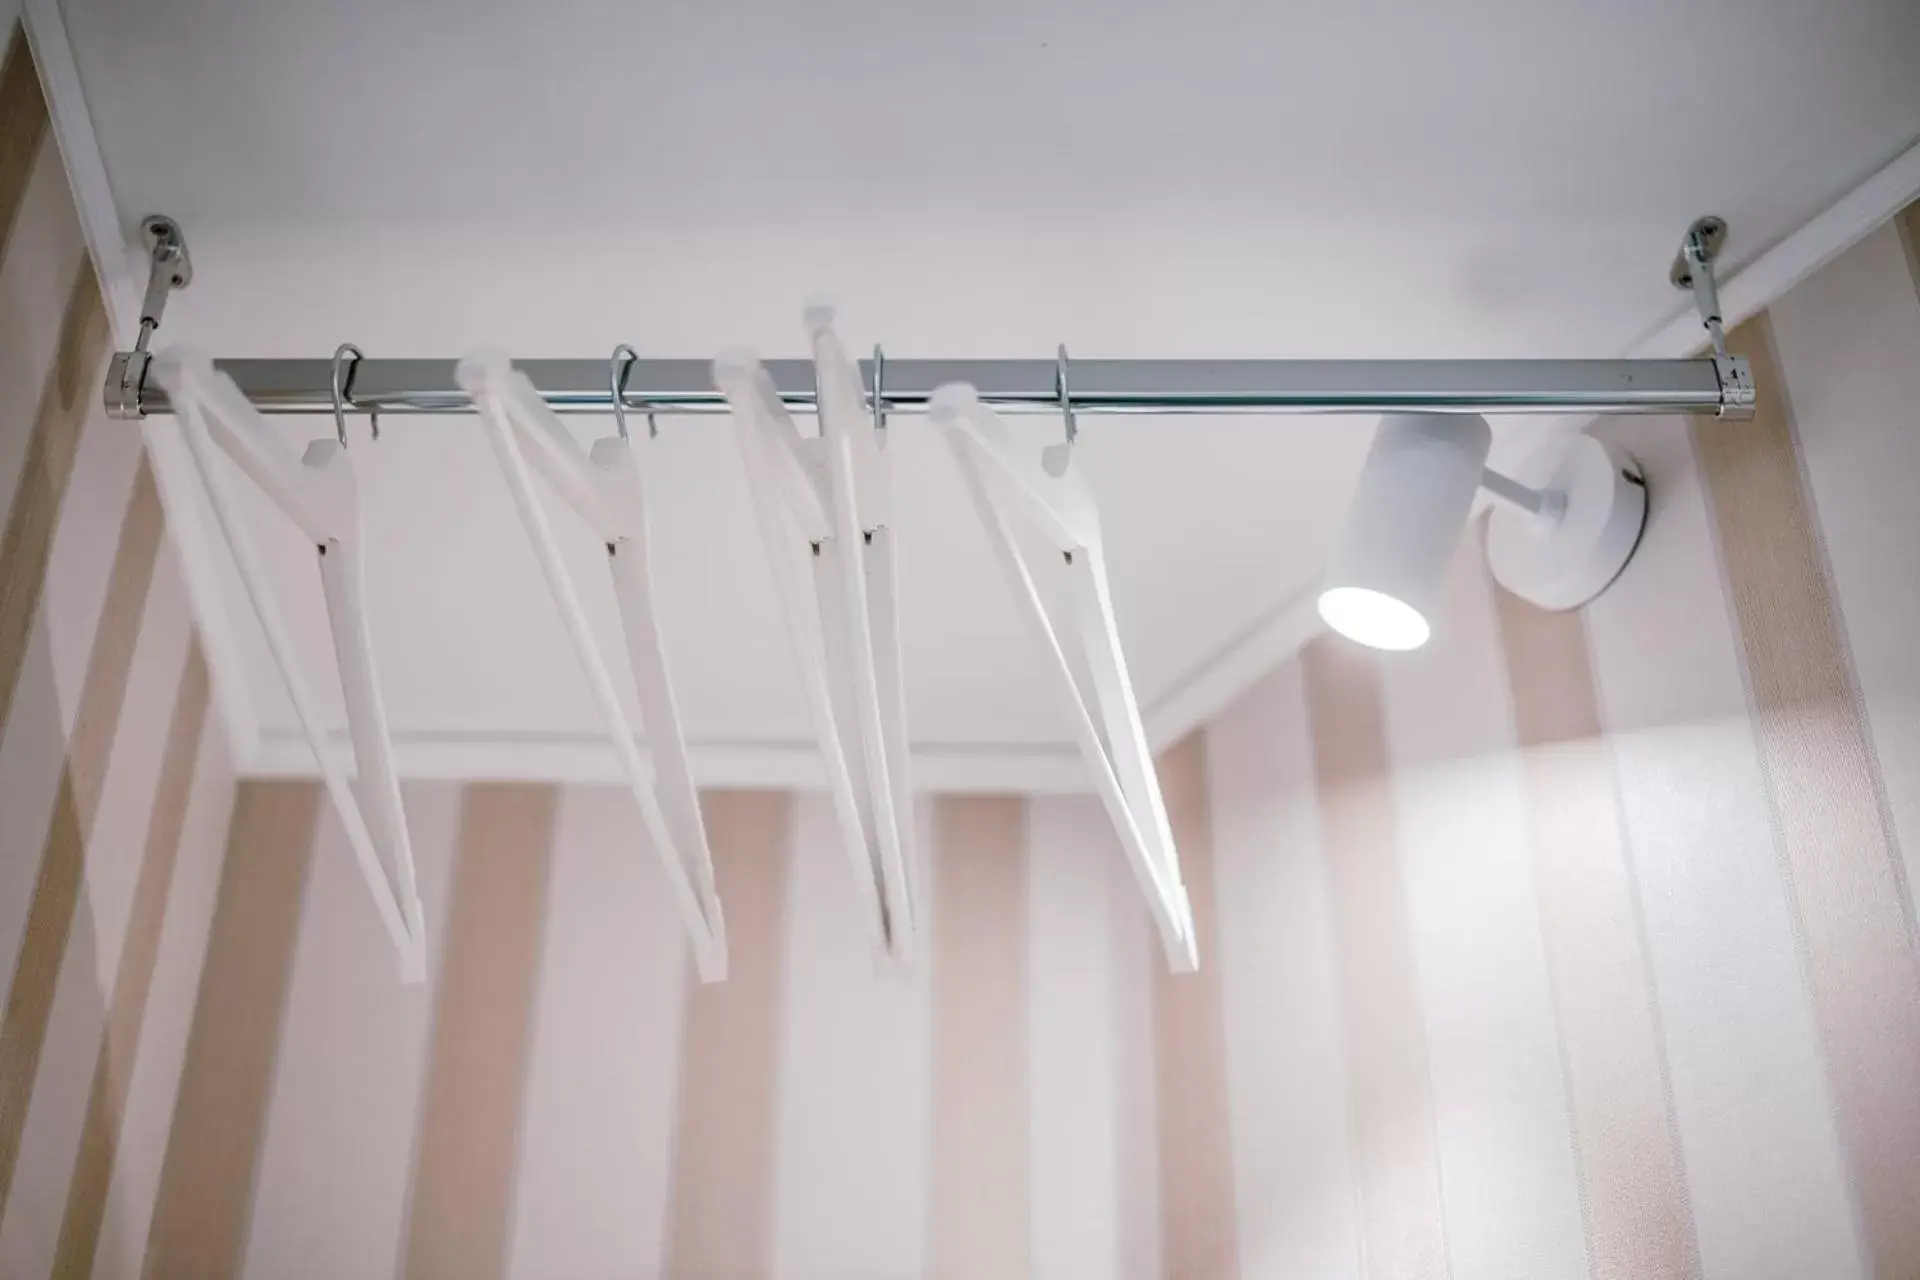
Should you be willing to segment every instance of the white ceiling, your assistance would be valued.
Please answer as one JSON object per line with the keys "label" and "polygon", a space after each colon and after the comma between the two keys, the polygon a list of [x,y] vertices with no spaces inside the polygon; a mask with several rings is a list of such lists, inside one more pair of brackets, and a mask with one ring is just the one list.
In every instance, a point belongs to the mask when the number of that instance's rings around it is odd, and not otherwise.
{"label": "white ceiling", "polygon": [[[525,356],[598,355],[624,340],[650,355],[705,355],[728,343],[801,355],[801,300],[822,291],[838,299],[849,346],[883,341],[892,356],[1129,356],[1520,356],[1617,354],[1684,304],[1664,282],[1682,228],[1700,212],[1728,216],[1736,265],[1788,234],[1920,135],[1920,6],[1906,0],[1618,0],[1573,8],[1507,0],[1441,5],[1330,3],[903,3],[507,4],[64,0],[76,58],[123,221],[164,210],[186,228],[197,268],[163,335],[223,355],[325,355],[348,339],[375,355],[458,355],[483,342]],[[1117,610],[1144,705],[1166,707],[1210,660],[1313,582],[1367,440],[1363,419],[1093,420],[1079,451],[1103,501]],[[401,738],[518,744],[591,739],[595,717],[485,444],[470,419],[408,420],[352,455],[369,494],[376,639]],[[726,427],[714,419],[667,421],[655,452],[664,547],[655,572],[691,738],[715,748],[804,743],[809,731]],[[896,434],[910,724],[917,745],[989,756],[1065,744],[1064,724],[939,444],[912,421]],[[306,634],[313,671],[330,661],[310,552],[262,502],[255,523],[290,575],[287,609]],[[243,622],[237,651],[267,739],[288,737],[294,720],[255,628]],[[615,616],[584,531],[574,550],[610,644]],[[229,572],[228,614],[249,618]]]}

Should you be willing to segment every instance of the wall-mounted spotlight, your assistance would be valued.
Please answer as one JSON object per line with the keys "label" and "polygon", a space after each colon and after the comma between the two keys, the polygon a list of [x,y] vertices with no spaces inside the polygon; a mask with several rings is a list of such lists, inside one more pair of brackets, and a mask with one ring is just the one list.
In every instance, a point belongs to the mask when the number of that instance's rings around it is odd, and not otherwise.
{"label": "wall-mounted spotlight", "polygon": [[1382,417],[1317,606],[1328,626],[1363,645],[1389,650],[1413,649],[1427,642],[1445,568],[1464,529],[1478,489],[1485,488],[1498,504],[1490,518],[1487,556],[1495,579],[1502,587],[1546,610],[1568,610],[1587,604],[1618,576],[1638,544],[1646,513],[1645,487],[1638,464],[1623,452],[1586,434],[1566,438],[1527,461],[1525,480],[1506,476],[1486,467],[1492,432],[1483,418],[1469,414],[1393,414]]}

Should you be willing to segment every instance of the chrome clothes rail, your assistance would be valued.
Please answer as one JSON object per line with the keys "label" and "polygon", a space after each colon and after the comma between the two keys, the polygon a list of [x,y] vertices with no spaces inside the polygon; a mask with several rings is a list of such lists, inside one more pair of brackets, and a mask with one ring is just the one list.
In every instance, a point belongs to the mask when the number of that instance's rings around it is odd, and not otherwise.
{"label": "chrome clothes rail", "polygon": [[[1734,418],[1751,416],[1755,393],[1747,362],[1726,352],[1712,265],[1726,237],[1725,221],[1709,215],[1692,224],[1669,272],[1672,285],[1693,295],[1711,346],[1701,358],[1658,360],[1462,360],[1070,359],[1063,346],[1054,359],[888,359],[880,350],[857,366],[879,421],[888,413],[924,413],[938,386],[969,382],[982,403],[1000,411],[1061,413],[1071,436],[1077,414],[1150,414],[1447,412],[1485,414],[1711,413]],[[383,416],[472,412],[473,404],[454,378],[455,359],[366,359],[353,344],[343,344],[332,359],[239,359],[215,361],[253,406],[266,414],[369,414]],[[726,414],[728,402],[713,384],[710,360],[638,358],[623,344],[610,359],[547,359],[515,362],[550,408],[562,413]],[[193,266],[174,220],[155,214],[141,224],[152,267],[135,349],[113,356],[103,394],[110,417],[132,419],[173,412],[166,392],[150,375],[149,345],[171,293],[191,283]],[[810,360],[765,361],[782,402],[792,411],[815,412],[817,394]]]}
{"label": "chrome clothes rail", "polygon": [[[1292,360],[865,360],[858,362],[863,385],[872,391],[880,367],[879,397],[886,413],[923,413],[938,385],[970,382],[983,402],[999,410],[1081,414],[1368,413],[1423,411],[1474,413],[1705,413],[1743,417],[1753,404],[1753,385],[1742,360],[1706,358],[1677,360],[1296,361]],[[471,401],[454,380],[455,359],[361,359],[351,362],[341,390],[344,410],[386,416],[472,412]],[[233,359],[214,362],[264,414],[333,414],[335,363],[324,359]],[[726,400],[712,384],[709,360],[641,359],[628,363],[620,400],[625,410],[672,415],[728,413]],[[611,413],[615,399],[605,358],[516,361],[548,404],[560,413]],[[138,351],[116,354],[108,373],[104,397],[111,417],[130,419],[173,412],[165,390],[147,375],[148,356]],[[783,401],[794,411],[813,412],[816,395],[811,361],[777,360],[765,362]]]}

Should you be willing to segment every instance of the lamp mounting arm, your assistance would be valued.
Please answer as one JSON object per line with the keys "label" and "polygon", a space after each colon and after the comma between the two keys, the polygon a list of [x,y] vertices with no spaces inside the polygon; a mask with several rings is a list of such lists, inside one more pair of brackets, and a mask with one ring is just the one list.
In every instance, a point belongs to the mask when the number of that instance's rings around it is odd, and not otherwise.
{"label": "lamp mounting arm", "polygon": [[1551,487],[1536,489],[1483,465],[1479,486],[1491,496],[1505,505],[1548,524],[1556,523],[1564,517],[1567,507],[1567,495],[1563,490]]}

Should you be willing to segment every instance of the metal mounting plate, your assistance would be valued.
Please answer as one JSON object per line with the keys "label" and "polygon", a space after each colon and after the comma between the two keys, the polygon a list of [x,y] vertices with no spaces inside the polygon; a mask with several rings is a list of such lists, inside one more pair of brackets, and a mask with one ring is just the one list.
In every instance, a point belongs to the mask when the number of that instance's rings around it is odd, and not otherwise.
{"label": "metal mounting plate", "polygon": [[1697,234],[1701,237],[1708,263],[1714,261],[1725,243],[1728,227],[1725,219],[1716,215],[1706,215],[1695,220],[1690,226],[1686,237],[1670,268],[1669,278],[1673,287],[1682,291],[1691,291],[1693,284],[1692,273],[1684,249],[1685,241]]}
{"label": "metal mounting plate", "polygon": [[175,289],[187,287],[192,281],[192,266],[184,238],[176,222],[165,215],[148,215],[140,224],[142,238],[151,262],[157,266],[164,264],[171,268],[170,286]]}
{"label": "metal mounting plate", "polygon": [[1494,578],[1507,591],[1545,610],[1562,611],[1579,608],[1598,596],[1619,576],[1637,548],[1646,518],[1648,496],[1640,464],[1618,448],[1584,433],[1522,460],[1521,482],[1563,493],[1566,505],[1559,519],[1544,527],[1536,517],[1503,504],[1492,510],[1487,531],[1487,559]]}

